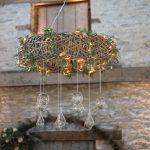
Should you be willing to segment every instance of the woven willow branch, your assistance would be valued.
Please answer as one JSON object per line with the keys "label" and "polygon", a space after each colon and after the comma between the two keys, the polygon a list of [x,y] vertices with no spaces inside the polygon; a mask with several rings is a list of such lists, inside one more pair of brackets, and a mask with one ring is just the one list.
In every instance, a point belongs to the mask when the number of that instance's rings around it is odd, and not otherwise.
{"label": "woven willow branch", "polygon": [[111,67],[114,63],[118,62],[118,51],[116,47],[116,45],[112,39],[106,36],[98,35],[94,33],[95,34],[88,34],[84,32],[78,31],[71,33],[54,33],[52,36],[51,34],[47,35],[43,34],[44,35],[39,35],[25,36],[27,37],[21,39],[19,51],[18,50],[19,65],[32,70],[36,71],[40,71],[40,69],[42,66],[43,61],[46,67],[46,70],[48,70],[51,72],[57,72],[59,67],[60,70],[64,70],[67,64],[70,68],[68,67],[71,73],[76,72],[76,71],[78,60],[83,60],[79,62],[82,63],[83,67],[82,72],[86,72],[89,70],[89,66],[93,65],[95,70],[105,70]]}

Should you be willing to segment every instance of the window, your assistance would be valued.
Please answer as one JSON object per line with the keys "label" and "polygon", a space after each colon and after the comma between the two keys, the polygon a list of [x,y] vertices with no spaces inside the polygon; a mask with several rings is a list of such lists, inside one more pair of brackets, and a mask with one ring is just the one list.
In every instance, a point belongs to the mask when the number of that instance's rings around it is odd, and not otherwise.
{"label": "window", "polygon": [[[90,29],[90,13],[89,0],[69,0],[71,1],[67,1],[67,2],[59,17],[54,26],[54,30],[61,33],[62,32],[71,32],[76,30],[77,29]],[[62,1],[58,3],[54,2],[46,3],[33,3],[32,8],[32,22],[31,26],[32,32],[38,33],[42,33],[45,27],[50,28],[53,21],[53,20],[57,14],[62,4]]]}

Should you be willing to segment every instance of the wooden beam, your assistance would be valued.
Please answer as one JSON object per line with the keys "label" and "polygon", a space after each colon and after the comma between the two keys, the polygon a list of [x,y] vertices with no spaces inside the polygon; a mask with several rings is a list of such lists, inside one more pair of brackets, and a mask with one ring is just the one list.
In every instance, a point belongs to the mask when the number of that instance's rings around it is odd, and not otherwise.
{"label": "wooden beam", "polygon": [[[128,68],[117,68],[107,71],[102,74],[102,82],[115,82],[142,81],[150,81],[150,67],[130,67]],[[11,72],[0,72],[0,86],[22,86],[35,85],[39,85],[39,81],[40,77],[39,73],[31,72],[24,72],[20,71],[16,72]],[[46,77],[45,83],[46,85],[57,84],[57,74],[54,73]],[[76,76],[74,76],[70,79],[63,77],[62,82],[64,84],[75,84],[76,82]],[[79,75],[79,83],[88,83],[88,77],[85,75]],[[91,80],[92,83],[98,83],[99,81],[99,74],[96,74]]]}
{"label": "wooden beam", "polygon": [[40,137],[40,140],[43,141],[79,141],[83,140],[85,141],[98,140],[102,140],[102,136],[97,134],[95,134],[91,131],[80,130],[76,131],[48,131],[38,132],[30,133],[37,136],[38,137]]}
{"label": "wooden beam", "polygon": [[[49,3],[53,4],[56,3],[54,4],[58,3],[62,3],[63,1],[64,0],[59,1],[55,0],[0,0],[0,5],[14,4],[25,3]],[[84,2],[88,0],[86,0],[68,0],[65,2]]]}
{"label": "wooden beam", "polygon": [[[40,138],[41,141],[79,141],[83,140],[85,141],[100,140],[104,139],[107,140],[121,140],[122,136],[122,132],[121,129],[114,128],[106,129],[108,128],[103,128],[100,126],[94,126],[92,130],[80,129],[78,126],[78,130],[68,130],[62,129],[61,131],[53,130],[47,129],[49,130],[44,129],[39,131],[37,128],[33,128],[29,131],[30,133],[31,134]],[[76,125],[77,127],[77,124]]]}
{"label": "wooden beam", "polygon": [[[52,127],[53,121],[54,123],[57,117],[53,115],[49,114],[47,118],[45,118],[45,128],[40,130],[36,127],[30,129],[29,132],[31,134],[34,136],[37,136],[42,141],[80,141],[84,140],[85,141],[102,140],[102,139],[107,141],[110,142],[116,140],[121,140],[122,138],[122,130],[119,128],[115,126],[106,126],[96,125],[91,129],[93,130],[88,130],[84,128],[84,122],[81,118],[74,116],[73,116],[70,114],[65,114],[66,121],[68,122],[68,126],[67,124],[68,129],[57,130]],[[72,125],[73,123],[73,127]]]}
{"label": "wooden beam", "polygon": [[81,127],[76,124],[74,125],[78,126],[78,130],[76,129],[67,130],[63,129],[60,131],[58,131],[54,129],[48,129],[38,130],[36,127],[31,129],[29,132],[34,136],[39,137],[41,141],[80,141],[84,140],[84,141],[101,140],[121,140],[122,138],[122,133],[121,129],[113,128],[114,127],[108,129],[107,127],[105,128],[104,128],[100,126],[94,126],[92,130],[87,130],[82,127],[82,130]]}

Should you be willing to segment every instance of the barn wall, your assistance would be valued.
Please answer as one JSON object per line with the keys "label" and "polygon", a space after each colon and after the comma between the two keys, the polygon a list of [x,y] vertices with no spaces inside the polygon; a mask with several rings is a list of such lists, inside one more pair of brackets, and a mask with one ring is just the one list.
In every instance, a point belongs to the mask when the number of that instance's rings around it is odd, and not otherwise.
{"label": "barn wall", "polygon": [[[98,124],[110,127],[114,126],[120,126],[122,129],[123,137],[123,141],[125,144],[126,150],[130,150],[127,146],[131,146],[135,150],[142,150],[140,149],[149,150],[150,148],[150,125],[149,121],[150,117],[150,103],[149,99],[150,95],[150,83],[143,83],[145,82],[137,83],[130,83],[106,83],[102,85],[102,92],[109,106],[107,112],[98,111],[96,113],[95,105],[95,101],[99,86],[98,84],[92,84],[91,87],[92,112],[96,121]],[[25,118],[35,118],[37,111],[35,108],[36,100],[37,95],[39,91],[39,87],[35,86],[30,87],[24,87],[0,88],[0,129],[1,129],[10,125],[14,125],[17,121],[22,120]],[[62,87],[62,94],[63,106],[65,113],[70,113],[72,104],[71,99],[71,94],[76,91],[76,85],[66,85]],[[50,102],[47,110],[51,113],[57,113],[57,85],[46,86],[46,90],[50,97]],[[83,92],[84,100],[84,106],[87,106],[88,94],[88,85],[84,84],[79,86],[79,91]],[[87,111],[85,111],[81,117],[84,118]]]}
{"label": "barn wall", "polygon": [[31,9],[31,5],[29,4],[10,4],[12,5],[8,5],[0,6],[0,71],[10,70],[14,70],[18,69],[16,66],[15,56],[17,52],[18,42],[18,38],[21,36],[23,36],[30,33],[30,21]]}
{"label": "barn wall", "polygon": [[92,2],[92,24],[93,30],[99,33],[107,34],[115,37],[119,45],[120,51],[120,55],[121,57],[120,62],[124,67],[135,66],[149,66],[150,64],[150,58],[149,60],[150,52],[150,29],[149,31],[150,23],[150,4],[149,0],[113,0],[109,1],[105,0],[91,0]]}
{"label": "barn wall", "polygon": [[[120,63],[123,67],[136,66],[149,66],[150,62],[149,55],[150,57],[150,32],[149,28],[150,24],[150,5],[149,0],[123,0],[125,1],[115,0],[110,1],[102,0],[99,1],[95,0],[91,0],[92,16],[92,29],[98,33],[108,34],[115,37],[118,43],[120,50]],[[12,4],[0,6],[0,61],[0,70],[18,70],[15,64],[14,57],[17,51],[18,42],[17,38],[24,35],[29,34],[30,23],[31,11],[31,5],[28,3],[22,3],[20,4]]]}
{"label": "barn wall", "polygon": [[[123,67],[136,66],[150,66],[150,32],[149,28],[150,24],[150,5],[149,0],[113,0],[109,1],[103,0],[91,0],[92,14],[92,29],[99,33],[104,33],[115,36],[121,50],[120,49],[121,54],[120,63]],[[150,107],[149,99],[150,95],[150,82],[128,83],[108,83],[103,84],[103,93],[109,103],[109,109],[107,115],[103,112],[96,115],[93,104],[93,112],[96,116],[97,123],[109,126],[114,125],[119,125],[123,130],[123,139],[126,149],[130,150],[126,147],[130,146],[134,149],[139,150],[143,149],[148,150],[150,149],[150,125],[149,121]],[[0,71],[9,70],[18,70],[15,64],[14,57],[18,44],[17,38],[24,35],[29,34],[30,19],[31,11],[31,5],[28,3],[23,3],[19,4],[12,4],[0,6]],[[0,129],[7,126],[15,124],[16,122],[25,118],[31,118],[36,116],[36,108],[35,110],[36,97],[40,87],[33,86],[35,87],[6,87],[0,88]],[[56,106],[57,94],[57,88],[54,84],[46,87],[51,99],[49,107],[49,112],[54,114],[57,110]],[[70,102],[71,94],[77,88],[73,85],[65,85],[63,88],[63,96],[64,108],[66,108],[67,112],[71,112],[68,108],[71,104]],[[98,87],[97,83],[96,84],[91,85],[91,95],[93,102],[96,98],[96,94]],[[87,105],[87,85],[83,83],[80,88],[84,95],[85,105]]]}

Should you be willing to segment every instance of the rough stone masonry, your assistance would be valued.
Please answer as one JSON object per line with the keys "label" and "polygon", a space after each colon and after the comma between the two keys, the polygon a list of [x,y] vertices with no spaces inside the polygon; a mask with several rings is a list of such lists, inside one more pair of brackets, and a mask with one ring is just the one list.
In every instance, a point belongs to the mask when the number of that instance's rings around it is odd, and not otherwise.
{"label": "rough stone masonry", "polygon": [[[150,95],[150,83],[141,82],[137,82],[133,83],[125,82],[127,83],[104,83],[102,86],[102,93],[107,103],[108,107],[105,111],[101,110],[97,110],[95,106],[97,95],[97,91],[100,85],[96,84],[92,84],[91,87],[92,112],[94,116],[96,123],[103,126],[119,126],[122,130],[122,139],[124,144],[122,150],[150,150],[150,103],[149,99]],[[35,107],[36,102],[36,98],[39,91],[39,86],[32,86],[30,87],[8,87],[0,88],[0,130],[4,127],[15,125],[17,121],[24,120],[24,118],[35,118],[37,114],[37,111]],[[72,93],[76,91],[76,85],[64,85],[62,88],[62,93],[63,109],[64,113],[72,113],[71,109],[72,105],[71,97]],[[50,102],[48,108],[49,113],[56,114],[57,112],[57,85],[52,85],[50,86],[46,86],[46,91],[50,97]],[[88,94],[87,95],[88,84],[83,84],[79,86],[79,91],[83,92],[84,100],[84,105],[87,109]],[[85,115],[87,114],[87,110],[80,117],[85,119]]]}
{"label": "rough stone masonry", "polygon": [[[148,66],[150,63],[149,55],[150,57],[150,32],[149,28],[150,24],[150,5],[149,0],[122,0],[124,1],[116,0],[107,1],[105,0],[91,0],[92,18],[92,29],[98,33],[107,34],[115,37],[120,49],[120,63],[123,67],[134,66]],[[23,3],[19,4],[12,4],[0,6],[0,62],[0,70],[4,71],[7,70],[18,70],[14,60],[16,53],[18,45],[18,38],[25,35],[30,33],[29,27],[31,23],[31,4],[27,3]]]}
{"label": "rough stone masonry", "polygon": [[[150,23],[150,4],[149,0],[113,0],[109,1],[105,0],[91,0],[92,14],[92,29],[98,33],[106,34],[114,36],[119,44],[121,57],[120,59],[120,63],[123,67],[136,66],[150,66],[150,29],[149,31]],[[92,84],[91,87],[92,107],[93,107],[92,111],[95,117],[96,123],[106,126],[111,126],[116,125],[121,127],[123,132],[123,139],[124,145],[122,149],[131,150],[129,149],[138,150],[150,150],[150,103],[149,99],[150,95],[150,82],[142,82],[132,83],[126,82],[128,83],[107,83],[103,84],[103,94],[109,106],[106,111],[95,111],[95,102],[98,86],[98,84]],[[0,6],[0,71],[11,70],[18,70],[15,64],[15,56],[18,45],[18,37],[23,36],[30,33],[29,29],[31,16],[31,5],[28,3],[24,3],[20,4],[13,4]],[[18,121],[28,117],[31,118],[36,116],[36,108],[35,110],[36,97],[39,91],[39,87],[34,86],[30,87],[8,87],[0,88],[0,128],[13,125]],[[71,93],[75,90],[76,86],[74,85],[65,85],[63,88],[63,100],[66,113],[70,113],[71,100]],[[51,86],[47,86],[46,89],[50,96],[49,112],[54,114],[57,110],[56,106],[57,92],[57,86],[53,85]],[[84,84],[79,86],[84,96],[84,105],[87,105],[87,85]],[[85,113],[81,116],[81,117],[85,117]],[[21,25],[24,28],[20,28]]]}

